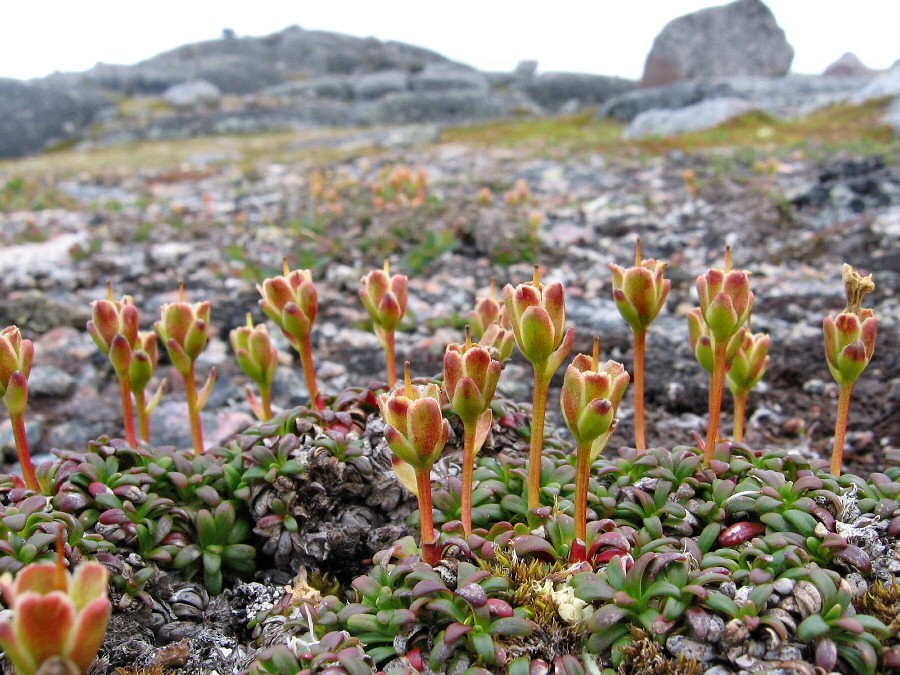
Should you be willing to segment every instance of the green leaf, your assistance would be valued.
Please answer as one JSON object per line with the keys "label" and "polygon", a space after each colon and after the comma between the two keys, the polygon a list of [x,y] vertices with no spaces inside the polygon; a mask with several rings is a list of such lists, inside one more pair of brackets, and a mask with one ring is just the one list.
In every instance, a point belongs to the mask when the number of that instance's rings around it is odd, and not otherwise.
{"label": "green leaf", "polygon": [[830,629],[829,625],[825,621],[820,615],[810,615],[800,623],[797,629],[797,636],[804,641],[812,641],[828,633]]}

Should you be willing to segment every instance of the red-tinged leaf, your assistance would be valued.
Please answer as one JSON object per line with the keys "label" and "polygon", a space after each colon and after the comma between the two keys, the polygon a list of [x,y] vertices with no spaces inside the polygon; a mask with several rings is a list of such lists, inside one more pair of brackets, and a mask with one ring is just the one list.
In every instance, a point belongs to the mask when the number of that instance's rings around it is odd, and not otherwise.
{"label": "red-tinged leaf", "polygon": [[849,616],[845,616],[835,620],[833,624],[855,635],[860,635],[865,632],[864,626],[854,618]]}
{"label": "red-tinged leaf", "polygon": [[26,592],[30,592],[42,595],[46,595],[54,591],[67,592],[67,587],[58,585],[57,569],[55,564],[45,563],[47,564],[34,564],[26,565],[18,574],[13,585],[14,593],[18,596]]}
{"label": "red-tinged leaf", "polygon": [[512,543],[516,554],[522,557],[527,555],[531,555],[541,560],[548,562],[554,561],[559,557],[551,544],[542,538],[532,535],[521,535],[513,538]]}
{"label": "red-tinged leaf", "polygon": [[457,622],[455,622],[447,627],[444,636],[444,642],[448,645],[454,644],[459,638],[473,630],[472,626]]}
{"label": "red-tinged leaf", "polygon": [[419,598],[433,593],[442,592],[450,592],[449,590],[443,582],[437,579],[424,579],[416,584],[413,589],[413,596]]}
{"label": "red-tinged leaf", "polygon": [[765,533],[766,529],[766,525],[758,522],[742,521],[725,529],[719,536],[719,544],[723,547],[732,547],[746,542]]}
{"label": "red-tinged leaf", "polygon": [[829,673],[833,671],[837,661],[837,649],[836,644],[830,639],[824,638],[817,641],[815,653],[815,664],[820,668]]}
{"label": "red-tinged leaf", "polygon": [[851,565],[864,575],[868,575],[872,570],[872,563],[870,558],[867,553],[860,548],[854,545],[848,545],[843,550],[836,552],[835,557],[840,559]]}
{"label": "red-tinged leaf", "polygon": [[31,654],[21,646],[17,638],[12,624],[7,621],[0,621],[0,647],[4,651],[7,658],[20,673],[34,673],[38,665]]}
{"label": "red-tinged leaf", "polygon": [[591,632],[599,632],[617,623],[628,615],[628,611],[621,607],[614,605],[604,605],[592,615],[588,622],[588,627]]}
{"label": "red-tinged leaf", "polygon": [[64,654],[76,616],[73,604],[66,594],[60,591],[54,591],[46,596],[28,592],[18,595],[15,610],[16,631],[22,648],[30,653],[38,664],[52,657]]}

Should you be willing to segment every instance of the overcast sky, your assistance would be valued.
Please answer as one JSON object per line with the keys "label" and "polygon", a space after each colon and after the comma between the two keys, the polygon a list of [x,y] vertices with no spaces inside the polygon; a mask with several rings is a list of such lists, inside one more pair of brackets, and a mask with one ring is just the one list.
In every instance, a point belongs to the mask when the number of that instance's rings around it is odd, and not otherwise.
{"label": "overcast sky", "polygon": [[[420,0],[238,0],[156,0],[147,3],[128,0],[5,0],[0,11],[0,76],[22,78],[40,77],[56,70],[73,71],[86,70],[98,62],[130,64],[186,43],[219,38],[223,28],[232,28],[239,36],[270,34],[291,25],[416,44],[484,70],[512,70],[521,59],[537,59],[540,71],[564,70],[639,78],[654,37],[668,21],[687,12],[723,3],[712,0],[455,0],[451,2]],[[897,33],[900,2],[889,0],[766,0],[796,51],[793,71],[817,74],[846,51],[853,51],[870,67],[887,68],[900,56],[900,40]]]}

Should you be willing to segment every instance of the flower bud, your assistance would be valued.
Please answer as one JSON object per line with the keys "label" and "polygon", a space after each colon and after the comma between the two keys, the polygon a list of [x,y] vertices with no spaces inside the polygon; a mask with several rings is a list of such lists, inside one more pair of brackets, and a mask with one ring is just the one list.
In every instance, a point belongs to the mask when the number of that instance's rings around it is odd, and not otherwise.
{"label": "flower bud", "polygon": [[750,291],[748,271],[710,269],[706,274],[698,277],[696,283],[701,313],[705,323],[709,326],[711,335],[716,343],[721,344],[728,342],[744,324],[749,316],[754,304],[754,294]]}
{"label": "flower bud", "polygon": [[402,274],[390,275],[389,270],[389,264],[386,260],[384,270],[373,270],[361,279],[362,287],[359,292],[362,302],[376,326],[384,331],[391,331],[396,329],[401,323],[406,311],[408,300],[408,278]]}
{"label": "flower bud", "polygon": [[450,430],[449,422],[442,417],[440,401],[440,388],[435,383],[422,386],[414,386],[407,381],[406,385],[399,385],[393,392],[379,395],[378,404],[386,426],[385,437],[390,448],[395,455],[418,471],[427,471],[438,458],[449,438]]}
{"label": "flower bud", "polygon": [[596,440],[609,432],[614,422],[615,415],[630,380],[629,376],[622,364],[611,360],[601,365],[599,361],[599,339],[595,343],[595,354],[593,358],[584,354],[579,354],[567,368],[561,393],[561,407],[564,418],[579,446],[592,445]]}
{"label": "flower bud", "polygon": [[854,271],[852,267],[844,264],[843,276],[847,297],[847,308],[835,317],[826,317],[823,322],[826,361],[835,380],[842,386],[854,383],[865,369],[873,356],[877,334],[878,323],[873,310],[861,307],[863,297],[876,288],[871,276],[863,277]]}
{"label": "flower bud", "polygon": [[[696,359],[707,372],[712,373],[714,365],[714,356],[713,341],[709,326],[705,322],[700,308],[696,307],[689,311],[687,315],[690,343]],[[728,342],[725,357],[725,366],[730,365],[737,354],[743,342],[746,328],[742,327]]]}
{"label": "flower bud", "polygon": [[261,324],[254,327],[251,319],[248,313],[247,325],[231,330],[230,339],[239,364],[246,375],[262,388],[269,386],[273,382],[278,362],[278,351],[272,342],[265,325]]}
{"label": "flower bud", "polygon": [[495,323],[488,326],[484,333],[479,340],[479,345],[487,349],[491,352],[491,356],[502,364],[510,359],[515,342],[513,331],[504,328],[499,324]]}
{"label": "flower bud", "polygon": [[520,285],[514,288],[508,284],[504,289],[505,306],[511,321],[516,342],[523,355],[537,367],[545,367],[551,356],[555,355],[559,361],[565,356],[574,340],[574,329],[565,332],[565,297],[562,285],[558,281],[545,286],[540,283],[539,270],[536,265],[534,281]]}
{"label": "flower bud", "polygon": [[635,333],[643,331],[655,320],[663,306],[671,286],[671,281],[663,278],[667,264],[653,259],[641,260],[641,243],[638,239],[635,266],[626,269],[614,264],[609,265],[612,272],[613,297],[620,313]]}
{"label": "flower bud", "polygon": [[109,354],[113,338],[117,335],[122,335],[126,340],[128,345],[133,348],[138,338],[139,315],[132,296],[123,296],[120,301],[116,301],[113,295],[112,286],[108,282],[107,287],[108,298],[91,302],[92,318],[87,325],[87,330],[100,350],[105,354]]}
{"label": "flower bud", "polygon": [[492,358],[489,350],[468,340],[466,344],[449,344],[444,357],[444,391],[451,405],[464,424],[474,424],[491,403],[497,386],[502,368],[500,362]]}
{"label": "flower bud", "polygon": [[496,283],[494,278],[491,278],[491,288],[489,297],[479,297],[474,308],[469,314],[469,319],[473,334],[480,341],[491,324],[499,324],[502,328],[511,329],[511,322],[503,304],[496,300]]}
{"label": "flower bud", "polygon": [[280,327],[287,338],[295,343],[305,341],[308,337],[316,318],[318,309],[317,289],[314,284],[309,270],[291,270],[285,259],[283,275],[267,279],[257,288],[261,295],[260,305],[266,315]]}
{"label": "flower bud", "polygon": [[191,304],[184,300],[184,288],[182,283],[180,290],[181,299],[177,302],[163,305],[161,311],[161,320],[155,323],[156,333],[167,349],[174,366],[182,374],[188,373],[199,356],[206,347],[211,306],[208,301]]}
{"label": "flower bud", "polygon": [[30,374],[34,356],[34,347],[31,340],[23,339],[19,330],[16,326],[9,326],[0,331],[0,397],[5,394],[14,373],[20,372],[26,380]]}
{"label": "flower bud", "polygon": [[769,358],[770,336],[761,333],[755,334],[748,331],[743,334],[740,346],[730,364],[726,377],[727,384],[731,392],[736,395],[751,391],[760,381],[765,374],[769,364]]}

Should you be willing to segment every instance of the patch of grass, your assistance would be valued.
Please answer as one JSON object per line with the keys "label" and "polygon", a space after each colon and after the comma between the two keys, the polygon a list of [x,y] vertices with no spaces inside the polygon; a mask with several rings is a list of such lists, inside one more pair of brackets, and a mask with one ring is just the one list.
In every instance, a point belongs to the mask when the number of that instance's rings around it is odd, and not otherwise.
{"label": "patch of grass", "polygon": [[425,235],[423,240],[408,251],[405,257],[405,265],[414,274],[419,274],[424,270],[436,259],[446,252],[457,248],[459,243],[454,232],[446,230],[438,232],[429,229]]}
{"label": "patch of grass", "polygon": [[551,155],[578,152],[599,152],[609,154],[639,154],[660,155],[676,150],[690,152],[721,148],[732,148],[749,156],[754,154],[753,150],[764,150],[768,154],[782,154],[801,149],[813,154],[842,149],[865,155],[881,154],[887,158],[897,156],[900,143],[882,119],[887,103],[886,99],[858,105],[845,103],[833,105],[796,120],[781,120],[763,112],[755,111],[733,119],[715,128],[671,137],[626,141],[620,136],[626,125],[607,119],[597,119],[593,111],[567,117],[496,121],[472,126],[449,128],[442,133],[442,140],[479,146],[516,148],[525,154],[532,153]]}
{"label": "patch of grass", "polygon": [[31,178],[21,175],[14,175],[0,184],[0,211],[4,212],[15,211],[38,211],[51,208],[77,209],[80,205],[77,200],[60,191],[42,179]]}

